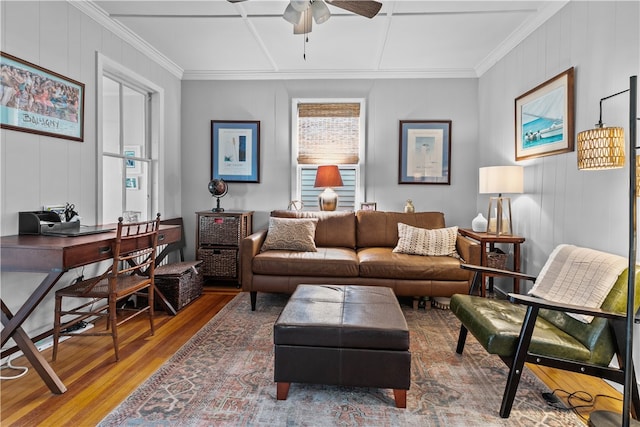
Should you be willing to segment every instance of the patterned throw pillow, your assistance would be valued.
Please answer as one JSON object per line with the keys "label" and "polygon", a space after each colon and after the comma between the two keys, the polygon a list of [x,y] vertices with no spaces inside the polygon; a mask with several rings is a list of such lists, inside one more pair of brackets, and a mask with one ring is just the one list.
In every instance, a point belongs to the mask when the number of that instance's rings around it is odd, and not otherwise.
{"label": "patterned throw pillow", "polygon": [[458,226],[436,229],[426,229],[414,227],[403,223],[398,223],[398,231],[399,239],[397,245],[392,252],[417,255],[430,256],[452,256],[456,258],[460,258],[456,250],[456,243],[458,231]]}
{"label": "patterned throw pillow", "polygon": [[266,238],[261,249],[262,252],[269,250],[286,250],[306,252],[316,252],[317,250],[315,243],[315,232],[318,220],[317,218],[306,218],[302,219],[292,218],[279,218],[271,217],[269,220],[269,226]]}

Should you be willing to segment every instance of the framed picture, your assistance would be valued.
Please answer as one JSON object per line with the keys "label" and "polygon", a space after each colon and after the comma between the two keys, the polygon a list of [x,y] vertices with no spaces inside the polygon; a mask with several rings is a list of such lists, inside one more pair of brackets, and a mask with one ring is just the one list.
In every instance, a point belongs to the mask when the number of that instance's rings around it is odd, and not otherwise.
{"label": "framed picture", "polygon": [[0,127],[14,130],[83,142],[84,138],[83,134],[84,122],[84,101],[85,85],[81,83],[8,54],[0,51],[0,65],[2,76],[2,85],[3,91],[0,97]]}
{"label": "framed picture", "polygon": [[124,156],[127,157],[125,163],[127,175],[136,174],[141,174],[141,161],[136,161],[132,159],[128,159],[128,157],[135,158],[140,158],[141,154],[141,146],[124,146]]}
{"label": "framed picture", "polygon": [[572,67],[527,92],[515,99],[515,157],[516,161],[574,151],[574,68]]}
{"label": "framed picture", "polygon": [[361,203],[361,205],[360,209],[362,210],[373,211],[377,210],[377,203],[375,202],[363,202],[365,203]]}
{"label": "framed picture", "polygon": [[128,190],[139,190],[139,177],[137,176],[127,176],[125,179],[125,188]]}
{"label": "framed picture", "polygon": [[451,154],[451,120],[442,120],[440,121],[400,121],[399,132],[399,184],[450,184]]}
{"label": "framed picture", "polygon": [[212,163],[211,179],[222,179],[228,182],[238,182],[259,183],[260,135],[260,121],[219,121],[211,120],[211,143]]}

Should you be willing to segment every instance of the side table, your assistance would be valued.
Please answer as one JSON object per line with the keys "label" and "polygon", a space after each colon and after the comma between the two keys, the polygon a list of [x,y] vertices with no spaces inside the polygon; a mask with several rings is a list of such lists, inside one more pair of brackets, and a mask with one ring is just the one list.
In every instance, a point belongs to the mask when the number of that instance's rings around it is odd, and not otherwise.
{"label": "side table", "polygon": [[[514,260],[513,271],[520,272],[520,246],[525,240],[525,238],[517,235],[501,235],[497,236],[493,233],[479,232],[472,231],[471,229],[459,228],[459,233],[464,236],[479,242],[481,246],[481,266],[487,266],[487,258],[488,252],[494,250],[496,244],[513,244],[514,250]],[[490,278],[490,291],[492,288],[492,277],[488,274],[482,273],[482,279],[481,294],[485,297],[485,278]],[[513,289],[514,293],[519,293],[519,280],[514,278],[513,281]]]}

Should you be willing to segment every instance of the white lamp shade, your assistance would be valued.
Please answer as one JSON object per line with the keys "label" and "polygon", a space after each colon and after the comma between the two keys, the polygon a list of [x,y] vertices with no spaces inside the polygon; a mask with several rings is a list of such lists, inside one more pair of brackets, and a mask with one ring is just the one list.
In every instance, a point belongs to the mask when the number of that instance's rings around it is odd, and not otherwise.
{"label": "white lamp shade", "polygon": [[326,4],[321,0],[316,0],[311,4],[313,17],[316,23],[317,24],[321,24],[325,22],[330,18],[331,14]]}
{"label": "white lamp shade", "polygon": [[298,11],[293,8],[291,4],[288,4],[283,14],[283,18],[288,22],[294,25],[299,24],[302,19],[302,12]]}
{"label": "white lamp shade", "polygon": [[312,15],[311,11],[302,12],[300,23],[294,24],[293,29],[293,34],[306,34],[312,32]]}
{"label": "white lamp shade", "polygon": [[299,12],[302,12],[308,9],[310,5],[310,0],[290,0],[290,4],[293,8],[294,9]]}
{"label": "white lamp shade", "polygon": [[483,167],[479,169],[479,193],[484,194],[488,194],[519,193],[523,193],[523,166],[492,166],[490,167]]}

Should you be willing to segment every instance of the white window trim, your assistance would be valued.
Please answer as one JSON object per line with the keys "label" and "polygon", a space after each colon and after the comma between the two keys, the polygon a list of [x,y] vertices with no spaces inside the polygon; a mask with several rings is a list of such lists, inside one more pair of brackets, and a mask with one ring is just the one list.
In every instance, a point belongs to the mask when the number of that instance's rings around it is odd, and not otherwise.
{"label": "white window trim", "polygon": [[358,173],[356,175],[356,194],[355,207],[359,206],[365,200],[364,187],[364,170],[366,149],[365,144],[366,139],[365,135],[366,131],[366,98],[292,98],[291,107],[291,159],[290,164],[292,168],[291,172],[291,200],[301,200],[301,189],[298,184],[301,178],[301,168],[297,161],[298,149],[298,105],[301,103],[360,103],[360,118],[359,126],[361,131],[359,135],[359,164],[355,165]]}
{"label": "white window trim", "polygon": [[163,212],[165,204],[164,193],[159,189],[164,188],[164,157],[159,153],[164,153],[165,139],[164,106],[165,98],[164,89],[142,76],[132,71],[101,53],[96,51],[96,196],[96,224],[105,223],[102,217],[103,203],[103,169],[102,165],[103,149],[103,133],[102,110],[103,90],[102,79],[105,74],[115,76],[133,87],[141,89],[152,94],[150,106],[150,124],[149,135],[151,164],[150,177],[152,182],[150,187],[152,203],[151,212]]}

